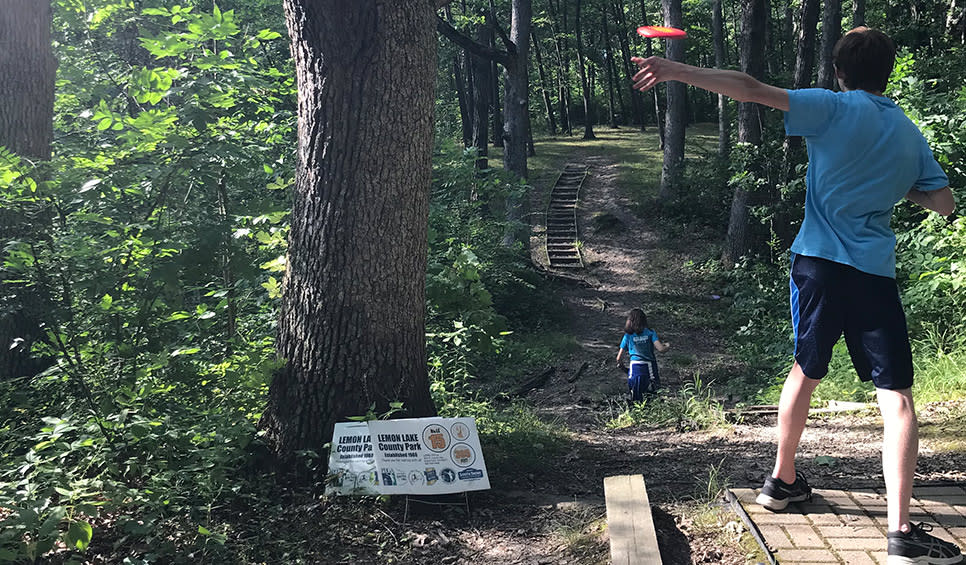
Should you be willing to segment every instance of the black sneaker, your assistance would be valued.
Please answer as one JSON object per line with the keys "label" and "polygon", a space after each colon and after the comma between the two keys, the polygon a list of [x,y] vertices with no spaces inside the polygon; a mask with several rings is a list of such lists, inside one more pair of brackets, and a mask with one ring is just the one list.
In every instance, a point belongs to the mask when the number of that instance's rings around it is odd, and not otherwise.
{"label": "black sneaker", "polygon": [[757,503],[770,510],[777,511],[785,509],[790,502],[799,502],[811,499],[812,491],[802,473],[798,472],[794,483],[790,485],[780,479],[768,476],[756,500]]}
{"label": "black sneaker", "polygon": [[952,565],[962,563],[963,557],[959,548],[953,544],[926,533],[932,530],[932,525],[920,523],[911,525],[911,529],[908,533],[898,532],[888,532],[888,550],[887,565]]}

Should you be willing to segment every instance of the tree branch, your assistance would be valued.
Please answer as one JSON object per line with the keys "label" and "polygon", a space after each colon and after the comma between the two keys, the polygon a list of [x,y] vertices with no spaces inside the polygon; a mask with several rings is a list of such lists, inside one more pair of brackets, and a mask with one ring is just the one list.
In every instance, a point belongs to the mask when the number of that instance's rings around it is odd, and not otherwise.
{"label": "tree branch", "polygon": [[491,11],[488,15],[491,24],[503,43],[509,56],[515,59],[517,46],[510,40],[503,27],[500,23],[494,11]]}
{"label": "tree branch", "polygon": [[474,55],[486,59],[494,61],[506,67],[512,65],[510,54],[506,51],[495,49],[481,44],[475,41],[463,34],[437,15],[437,31],[444,36],[457,45],[465,49]]}

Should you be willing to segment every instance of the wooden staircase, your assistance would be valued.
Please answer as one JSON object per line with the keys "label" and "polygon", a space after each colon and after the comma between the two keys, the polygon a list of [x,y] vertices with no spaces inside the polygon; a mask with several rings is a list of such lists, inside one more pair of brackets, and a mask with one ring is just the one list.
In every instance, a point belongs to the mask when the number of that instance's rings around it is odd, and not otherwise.
{"label": "wooden staircase", "polygon": [[583,268],[578,241],[576,217],[579,190],[587,173],[587,167],[582,165],[567,165],[559,176],[551,191],[550,200],[546,215],[546,245],[548,261],[551,268]]}

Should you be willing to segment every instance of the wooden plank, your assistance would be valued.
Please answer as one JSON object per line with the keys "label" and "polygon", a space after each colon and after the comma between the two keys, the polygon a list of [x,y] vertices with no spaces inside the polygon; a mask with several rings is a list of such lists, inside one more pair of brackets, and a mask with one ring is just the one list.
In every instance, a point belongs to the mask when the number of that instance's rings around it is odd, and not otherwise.
{"label": "wooden plank", "polygon": [[612,565],[661,565],[662,562],[643,475],[622,475],[618,476],[605,477],[604,482],[605,499],[612,560]]}

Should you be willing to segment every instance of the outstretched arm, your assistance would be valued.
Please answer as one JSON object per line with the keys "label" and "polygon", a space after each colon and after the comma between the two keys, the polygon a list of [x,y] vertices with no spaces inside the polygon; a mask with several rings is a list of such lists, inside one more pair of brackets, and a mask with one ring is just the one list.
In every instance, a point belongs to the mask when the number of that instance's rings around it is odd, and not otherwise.
{"label": "outstretched arm", "polygon": [[933,191],[921,191],[914,189],[909,191],[906,196],[907,199],[925,208],[936,212],[944,216],[949,216],[955,210],[955,202],[950,188],[948,187]]}
{"label": "outstretched arm", "polygon": [[789,111],[789,98],[787,90],[765,84],[742,72],[727,70],[701,68],[656,57],[643,58],[633,57],[632,61],[639,66],[639,70],[633,77],[635,90],[646,91],[661,82],[674,80],[727,96],[741,102],[754,102],[785,111]]}
{"label": "outstretched arm", "polygon": [[667,352],[670,347],[670,343],[658,340],[653,342],[655,349],[660,353]]}

